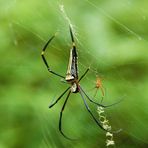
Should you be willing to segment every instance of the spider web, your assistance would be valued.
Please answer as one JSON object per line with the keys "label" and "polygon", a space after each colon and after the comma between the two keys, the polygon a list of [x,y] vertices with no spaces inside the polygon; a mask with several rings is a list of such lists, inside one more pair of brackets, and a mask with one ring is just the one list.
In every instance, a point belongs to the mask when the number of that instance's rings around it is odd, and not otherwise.
{"label": "spider web", "polygon": [[[137,145],[147,143],[147,134],[144,134],[137,128],[140,127],[144,130],[146,128],[146,98],[144,94],[146,90],[145,77],[141,72],[147,72],[141,70],[145,69],[140,65],[147,66],[147,53],[145,49],[147,44],[147,35],[143,34],[142,25],[145,25],[147,21],[146,11],[141,2],[129,0],[117,2],[118,6],[117,10],[120,9],[127,11],[127,15],[132,15],[130,9],[136,7],[136,16],[134,15],[137,19],[136,23],[133,25],[126,24],[127,20],[121,19],[122,15],[118,15],[111,12],[113,7],[109,1],[104,3],[101,0],[98,2],[86,0],[82,0],[77,7],[80,8],[83,3],[84,5],[84,10],[86,6],[89,11],[86,16],[80,15],[81,21],[79,19],[80,24],[76,22],[77,20],[71,12],[69,6],[73,2],[55,1],[46,1],[41,6],[46,8],[44,13],[36,12],[37,18],[41,21],[47,20],[47,22],[41,24],[44,26],[38,28],[39,31],[32,29],[28,24],[24,22],[25,18],[18,18],[9,22],[8,27],[10,32],[10,36],[15,46],[20,48],[20,42],[25,45],[26,50],[28,48],[32,50],[32,53],[37,52],[36,58],[37,60],[40,52],[33,46],[38,42],[41,44],[37,47],[42,47],[49,37],[57,31],[59,34],[57,38],[51,46],[54,50],[52,54],[47,53],[47,57],[56,63],[55,69],[58,69],[60,59],[64,58],[60,65],[66,65],[58,71],[64,74],[67,67],[67,63],[69,56],[69,47],[71,47],[71,42],[68,29],[68,24],[72,25],[78,49],[79,63],[79,75],[82,75],[89,66],[90,70],[88,74],[82,82],[82,85],[87,92],[92,96],[94,92],[90,90],[95,87],[96,80],[96,76],[100,77],[106,90],[106,95],[103,102],[105,104],[110,104],[119,100],[124,97],[124,101],[118,105],[117,105],[106,111],[107,118],[109,118],[110,123],[114,129],[123,128],[123,132],[116,137],[117,141],[122,141],[126,136],[133,141],[137,141]],[[24,71],[24,73],[32,69],[31,65],[19,64],[13,60],[11,64],[7,63],[3,64],[7,67],[17,68],[18,71]],[[18,1],[14,0],[5,8],[4,15],[9,11],[17,8]],[[113,28],[119,32],[114,35],[107,33],[106,29],[110,29],[107,24],[113,23]],[[54,92],[50,98],[57,98],[59,94],[56,93],[61,91],[61,87],[57,88],[55,92],[55,87],[50,90]],[[58,19],[52,23],[52,20],[48,20],[47,11],[50,7],[49,13]],[[56,83],[59,84],[57,80],[52,77],[49,85]],[[26,39],[27,34],[33,37],[31,41]],[[17,61],[26,61],[26,57],[23,59],[16,58]],[[138,30],[135,28],[137,21],[140,25]],[[54,27],[56,22],[58,22],[55,30],[49,29]],[[125,50],[127,48],[129,48],[129,55]],[[137,78],[133,79],[132,75],[137,75]],[[133,90],[139,95],[133,95]],[[49,95],[45,95],[44,98],[49,98]],[[98,97],[97,101],[101,95],[99,91]],[[20,33],[26,32],[26,36]],[[141,6],[137,9],[136,5],[140,5]],[[98,26],[96,30],[95,21]],[[126,41],[122,45],[122,40]],[[134,44],[138,46],[136,50]],[[84,28],[80,28],[79,26],[84,26]],[[126,118],[127,111],[129,114]],[[118,33],[122,33],[121,37]],[[40,71],[39,67],[36,71]],[[103,3],[102,6],[98,3]],[[58,58],[53,55],[58,55]],[[60,40],[62,37],[62,44]],[[117,120],[118,117],[121,121]],[[135,146],[136,143],[132,142]],[[125,44],[129,44],[126,47]],[[64,49],[66,45],[67,49]],[[49,100],[47,99],[47,105]],[[112,38],[108,37],[115,36]],[[44,77],[46,77],[45,73]]]}
{"label": "spider web", "polygon": [[[117,24],[119,25],[131,34],[136,38],[139,40],[140,40],[144,39],[139,35],[133,31],[123,24],[119,22],[119,21],[115,19],[104,11],[102,10],[104,9],[100,9],[93,4],[92,2],[88,1],[87,1],[89,4],[95,8],[103,13],[108,19],[112,20]],[[102,115],[102,111],[104,114],[104,110],[105,109],[97,107],[99,108],[98,109],[99,119],[105,129],[110,130],[111,130],[111,127],[107,119],[106,118],[106,114]],[[77,42],[83,46],[83,45],[79,40],[76,35],[76,33],[72,24],[70,20],[65,11],[64,6],[62,3],[60,6],[59,4],[59,6],[64,18],[72,28],[72,29],[74,33],[75,39],[76,37]],[[100,74],[99,74],[97,69],[95,69],[97,67],[96,64],[94,69],[93,63],[93,59],[90,63],[90,61],[88,62],[89,64],[84,64],[80,62],[78,63],[82,66],[81,67],[87,68],[87,66],[85,65],[90,65],[88,66],[90,69],[91,73],[95,74],[96,76],[97,78],[97,76],[101,77]],[[111,145],[115,145],[115,143],[113,139],[113,133],[111,133],[107,132],[106,135],[107,136],[106,139],[106,145],[107,147]],[[94,85],[95,83],[95,79],[94,81],[88,77],[86,77],[88,82],[91,82],[91,80]],[[90,55],[91,53],[88,49],[86,53]],[[91,58],[94,59],[96,62],[97,58],[94,56]],[[107,135],[109,134],[110,136],[108,137]],[[103,120],[100,119],[104,118],[103,119]],[[103,62],[98,62],[101,63]],[[86,46],[85,48],[87,48]],[[85,60],[84,58],[83,60]],[[101,97],[100,95],[99,97]],[[107,129],[106,127],[107,125]],[[80,69],[81,71],[81,68]]]}
{"label": "spider web", "polygon": [[[101,50],[102,51],[97,53],[93,53],[91,49],[87,46],[85,38],[81,36],[78,32],[82,32],[82,30],[71,23],[70,19],[69,18],[64,9],[64,4],[60,5],[60,9],[64,17],[65,21],[73,27],[73,29],[75,36],[77,42],[79,46],[78,50],[79,56],[79,73],[81,73],[82,74],[85,70],[86,68],[90,67],[90,74],[87,75],[84,81],[83,85],[86,86],[86,84],[88,83],[92,83],[92,88],[95,83],[97,74],[102,80],[102,76],[106,81],[110,81],[110,79],[112,79],[111,81],[116,81],[116,77],[117,78],[125,82],[127,81],[126,78],[123,77],[120,72],[116,71],[117,67],[113,65],[110,65],[109,61],[108,63],[108,59],[104,60],[103,58],[105,54],[105,52]],[[134,37],[134,42],[143,42],[147,43],[147,40],[141,35],[137,33],[129,27],[122,23],[117,19],[112,16],[105,10],[104,10],[96,5],[96,4],[86,0],[86,3],[103,15],[107,20],[112,21],[118,26],[119,26],[121,30],[127,32],[133,39]],[[104,85],[105,87],[107,86],[106,96],[107,100],[108,101],[115,102],[123,97],[128,98],[129,98],[127,93],[126,95],[126,89],[124,90],[125,87],[122,88],[122,84],[121,86],[117,85],[114,89],[117,89],[115,88],[119,87],[120,94],[115,95],[110,92],[114,91],[111,86],[106,82]],[[141,139],[138,135],[138,134],[131,133],[124,129],[123,133],[124,133],[130,137],[136,138],[137,140],[145,143],[146,141],[144,142],[142,136]],[[103,66],[104,66],[107,70],[109,66],[114,71],[115,68],[115,73],[109,74],[106,75],[104,71]],[[133,63],[132,61],[128,62],[129,65],[133,66],[137,64],[137,61],[136,63],[133,59]],[[135,86],[130,83],[130,89],[135,89],[135,87]],[[121,66],[125,64],[126,66],[126,61],[124,61],[119,64],[120,65],[121,63]],[[114,53],[112,53],[108,52],[111,54],[109,58],[112,57],[114,57]],[[138,63],[145,63],[146,62],[141,60],[139,61],[138,59]],[[98,54],[102,54],[102,58],[100,55],[98,60]],[[90,88],[88,88],[86,87],[86,89],[88,92]],[[115,126],[116,129],[121,126],[119,125],[120,126]],[[86,57],[90,57],[88,59],[84,58]],[[139,110],[141,110],[142,111],[143,110],[139,108]],[[116,98],[114,101],[113,98]],[[129,85],[129,81],[127,84]],[[139,90],[136,89],[138,92]],[[144,18],[143,15],[142,18]],[[120,83],[120,81],[117,82]],[[98,99],[100,97],[99,95]],[[89,37],[92,38],[94,37]],[[81,50],[84,49],[86,50]],[[109,59],[112,60],[114,59]],[[119,61],[120,63],[120,58]],[[126,103],[125,104],[128,106]],[[97,64],[96,62],[97,60]],[[102,73],[101,71],[102,69]]]}

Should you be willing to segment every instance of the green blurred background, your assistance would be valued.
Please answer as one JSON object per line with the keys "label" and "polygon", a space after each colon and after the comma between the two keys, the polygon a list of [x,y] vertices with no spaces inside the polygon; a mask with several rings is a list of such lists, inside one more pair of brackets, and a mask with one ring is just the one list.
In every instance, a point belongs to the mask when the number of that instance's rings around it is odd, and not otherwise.
{"label": "green blurred background", "polygon": [[[90,66],[90,71],[81,84],[87,93],[92,97],[92,89],[95,85],[96,75],[100,76],[106,89],[106,96],[104,100],[104,104],[109,104],[117,101],[122,98],[125,98],[121,103],[112,107],[106,109],[106,115],[114,131],[122,127],[123,131],[113,136],[117,147],[122,148],[144,148],[148,147],[148,97],[148,38],[148,0],[109,0],[95,0],[91,1],[83,0],[65,0],[61,1],[55,0],[20,0],[0,0],[0,95],[0,148],[100,148],[105,147],[105,132],[100,129],[91,118],[85,107],[79,94],[72,94],[66,107],[63,117],[63,128],[65,133],[69,136],[80,139],[77,141],[69,141],[63,138],[58,130],[59,113],[63,103],[64,98],[55,106],[51,109],[48,108],[49,104],[61,94],[68,85],[61,83],[60,78],[48,73],[46,68],[42,61],[40,54],[43,47],[48,39],[57,31],[60,32],[48,49],[46,55],[52,69],[65,76],[69,55],[69,50],[71,46],[68,23],[63,16],[59,8],[59,4],[63,3],[67,14],[74,26],[79,58],[79,74],[82,75],[86,68]],[[97,118],[96,106],[92,105],[88,102]]]}

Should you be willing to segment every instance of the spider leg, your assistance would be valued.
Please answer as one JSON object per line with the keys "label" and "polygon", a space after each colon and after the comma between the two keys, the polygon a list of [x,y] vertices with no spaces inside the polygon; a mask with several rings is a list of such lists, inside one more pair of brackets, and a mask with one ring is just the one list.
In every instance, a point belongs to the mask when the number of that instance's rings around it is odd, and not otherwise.
{"label": "spider leg", "polygon": [[95,94],[94,94],[93,98],[95,98],[97,94],[99,88],[96,88]]}
{"label": "spider leg", "polygon": [[73,34],[72,30],[71,25],[69,25],[70,33],[72,42],[74,43],[74,41],[75,43]]}
{"label": "spider leg", "polygon": [[89,67],[85,72],[80,78],[78,81],[79,83],[81,81],[90,69]]}
{"label": "spider leg", "polygon": [[104,87],[100,86],[102,87],[100,87],[102,95],[100,103],[102,103],[105,96],[105,91]]}
{"label": "spider leg", "polygon": [[88,96],[82,88],[81,86],[80,89],[84,94],[89,101],[97,105],[103,107],[107,107],[94,101]]}
{"label": "spider leg", "polygon": [[111,131],[104,128],[101,124],[95,117],[91,111],[88,105],[87,104],[87,103],[82,93],[83,92],[84,93],[82,90],[81,92],[82,88],[81,87],[79,92],[84,102],[86,108],[91,115],[92,117],[99,127],[105,131],[114,133],[118,133],[123,130],[121,129],[115,131]]}
{"label": "spider leg", "polygon": [[91,99],[85,92],[82,88],[81,86],[80,89],[85,95],[88,100],[93,103],[97,105],[105,108],[118,104],[122,101],[123,101],[123,99],[119,100],[119,101],[109,105],[103,105],[96,102]]}
{"label": "spider leg", "polygon": [[101,87],[97,87],[93,88],[96,89],[95,93],[93,97],[94,98],[95,98],[100,88],[101,91],[101,95],[102,94],[100,103],[102,103],[104,98],[104,89]]}
{"label": "spider leg", "polygon": [[60,133],[67,139],[70,140],[74,140],[76,139],[72,139],[68,137],[63,133],[62,128],[62,118],[63,112],[69,97],[71,93],[71,92],[70,90],[65,100],[60,113],[59,124],[59,129]]}
{"label": "spider leg", "polygon": [[82,90],[81,87],[79,92],[84,102],[84,104],[86,108],[94,120],[100,128],[106,131],[108,130],[104,129],[100,122],[97,120],[91,111],[88,105],[87,104],[87,103],[82,93],[84,91],[80,91]]}
{"label": "spider leg", "polygon": [[49,43],[54,39],[55,35],[53,35],[48,41],[43,48],[41,54],[43,61],[45,64],[49,72],[62,78],[66,78],[65,77],[51,70],[46,59],[44,55],[46,49]]}
{"label": "spider leg", "polygon": [[69,89],[71,87],[68,87],[58,98],[55,102],[50,105],[49,104],[49,108],[53,107],[63,96]]}
{"label": "spider leg", "polygon": [[101,89],[102,97],[106,96],[105,95],[105,91],[104,87],[101,86],[100,89]]}

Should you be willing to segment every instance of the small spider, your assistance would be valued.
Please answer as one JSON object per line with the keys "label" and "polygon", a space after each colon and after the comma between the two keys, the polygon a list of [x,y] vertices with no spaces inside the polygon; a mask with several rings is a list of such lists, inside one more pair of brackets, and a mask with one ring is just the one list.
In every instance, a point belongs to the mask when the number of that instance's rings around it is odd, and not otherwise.
{"label": "small spider", "polygon": [[96,90],[93,98],[95,98],[97,94],[97,93],[99,90],[100,89],[101,93],[102,97],[101,95],[102,100],[101,98],[101,104],[105,95],[105,90],[103,86],[101,78],[98,76],[97,75],[95,88]]}
{"label": "small spider", "polygon": [[60,110],[59,126],[59,130],[62,135],[66,138],[70,140],[72,140],[72,139],[65,135],[62,130],[62,118],[63,112],[69,97],[71,93],[79,93],[82,99],[87,110],[90,114],[93,119],[100,128],[106,131],[108,130],[104,129],[100,122],[97,120],[91,111],[87,103],[85,98],[86,98],[91,102],[97,105],[105,108],[106,107],[113,106],[111,105],[106,106],[93,101],[87,94],[84,90],[80,85],[80,81],[82,80],[89,70],[89,67],[79,79],[78,76],[78,59],[76,47],[72,30],[71,26],[69,25],[70,34],[72,42],[72,46],[70,50],[69,62],[67,70],[66,75],[65,77],[60,74],[59,74],[56,72],[52,71],[48,64],[48,63],[44,55],[46,49],[49,43],[54,39],[55,35],[52,36],[45,45],[42,50],[41,56],[42,56],[43,61],[47,68],[49,72],[59,77],[60,77],[65,80],[66,84],[67,83],[71,85],[58,97],[54,103],[49,106],[49,108],[53,107],[64,95],[67,91],[68,92],[67,96],[62,107],[61,112]]}

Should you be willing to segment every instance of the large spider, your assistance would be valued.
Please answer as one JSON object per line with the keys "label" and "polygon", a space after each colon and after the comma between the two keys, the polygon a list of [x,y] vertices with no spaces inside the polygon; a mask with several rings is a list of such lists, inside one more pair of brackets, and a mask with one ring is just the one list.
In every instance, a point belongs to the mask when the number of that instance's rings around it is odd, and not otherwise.
{"label": "large spider", "polygon": [[62,128],[62,115],[67,102],[69,97],[71,93],[79,93],[82,99],[87,110],[90,114],[93,119],[100,128],[106,131],[108,130],[104,129],[100,122],[97,120],[91,111],[86,101],[85,97],[91,102],[99,106],[106,107],[107,107],[111,106],[115,104],[113,104],[106,106],[93,101],[87,94],[84,90],[80,85],[80,81],[82,80],[89,70],[89,67],[79,79],[78,76],[78,59],[76,47],[72,30],[71,26],[69,25],[70,34],[72,42],[72,48],[70,49],[70,53],[69,62],[66,75],[65,77],[51,70],[46,59],[44,55],[46,49],[49,43],[54,39],[55,35],[52,36],[45,45],[43,49],[41,54],[43,61],[45,64],[49,72],[55,75],[64,79],[66,83],[70,84],[70,85],[57,99],[54,103],[49,106],[49,108],[53,107],[64,95],[67,91],[68,92],[67,96],[62,107],[61,112],[60,110],[59,126],[59,130],[62,135],[66,138],[70,140],[72,139],[70,138],[63,133]]}

